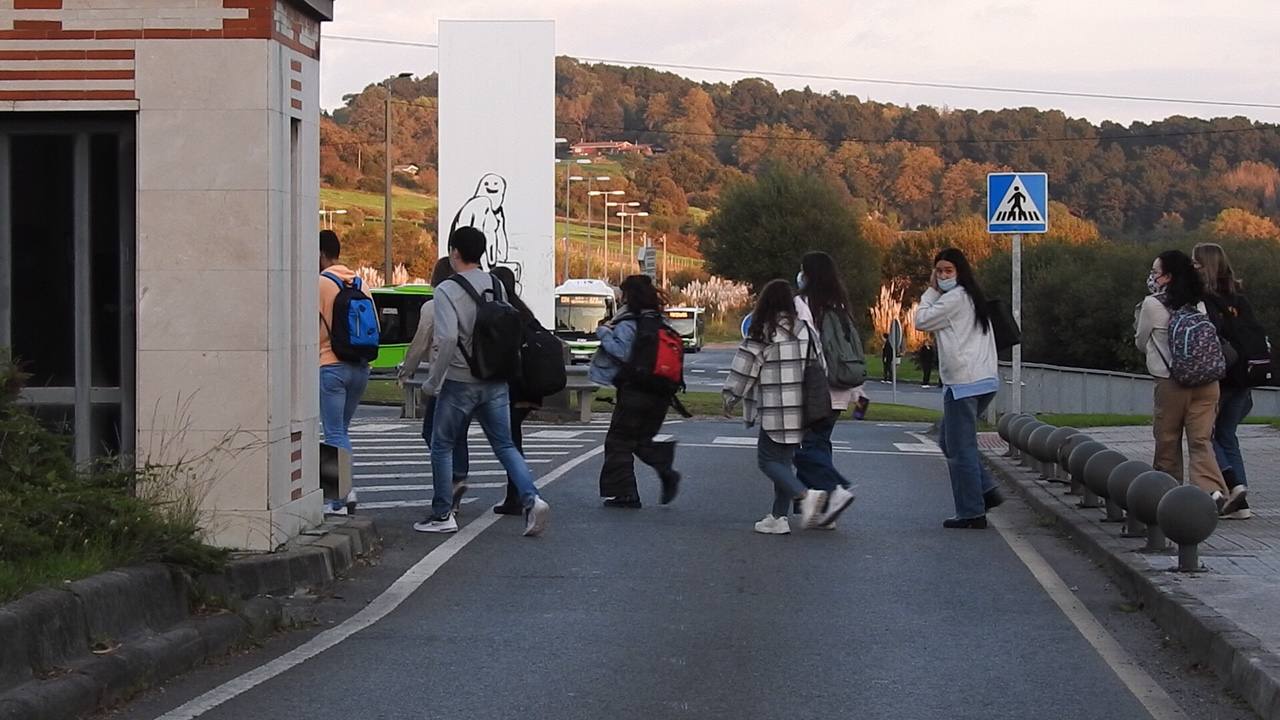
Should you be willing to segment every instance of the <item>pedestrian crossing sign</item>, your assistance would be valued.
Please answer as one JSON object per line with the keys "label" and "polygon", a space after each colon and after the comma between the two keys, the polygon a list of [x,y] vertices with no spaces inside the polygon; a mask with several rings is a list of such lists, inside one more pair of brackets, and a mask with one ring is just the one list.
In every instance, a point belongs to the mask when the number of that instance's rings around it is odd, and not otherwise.
{"label": "pedestrian crossing sign", "polygon": [[988,232],[995,234],[1024,233],[1046,233],[1048,229],[1048,210],[1047,173],[992,173],[987,176],[988,199],[987,206]]}

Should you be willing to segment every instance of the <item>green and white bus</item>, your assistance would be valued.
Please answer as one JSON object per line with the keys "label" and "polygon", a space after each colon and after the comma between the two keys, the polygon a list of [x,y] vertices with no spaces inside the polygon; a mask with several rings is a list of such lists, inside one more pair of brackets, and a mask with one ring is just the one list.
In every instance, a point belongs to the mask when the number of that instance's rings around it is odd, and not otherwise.
{"label": "green and white bus", "polygon": [[403,361],[417,329],[422,306],[433,297],[433,288],[428,284],[375,288],[370,294],[377,311],[380,327],[379,355],[371,364],[372,371],[377,375],[394,374],[397,368]]}
{"label": "green and white bus", "polygon": [[613,286],[602,280],[588,279],[570,279],[555,289],[555,334],[567,343],[570,349],[572,362],[577,363],[589,362],[599,345],[596,330],[599,324],[612,318],[617,312],[617,291]]}
{"label": "green and white bus", "polygon": [[693,307],[672,307],[665,310],[667,322],[682,336],[685,352],[695,353],[701,350],[705,342],[706,322],[704,309]]}

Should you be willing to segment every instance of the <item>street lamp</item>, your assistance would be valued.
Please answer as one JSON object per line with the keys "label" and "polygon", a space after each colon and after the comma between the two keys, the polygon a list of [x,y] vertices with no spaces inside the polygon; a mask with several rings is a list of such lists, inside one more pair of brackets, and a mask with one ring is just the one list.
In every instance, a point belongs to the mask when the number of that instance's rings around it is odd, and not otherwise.
{"label": "street lamp", "polygon": [[564,254],[563,267],[564,265],[564,278],[566,281],[569,277],[569,265],[570,245],[569,241],[570,229],[570,203],[571,183],[582,181],[588,179],[582,176],[572,174],[572,165],[567,170],[566,185],[565,214],[564,218],[565,228],[563,240]]}
{"label": "street lamp", "polygon": [[392,265],[392,168],[390,130],[391,126],[391,110],[392,98],[389,83],[395,80],[412,77],[412,73],[401,73],[378,84],[386,90],[385,105],[384,130],[384,276],[386,285],[390,287],[393,270]]}
{"label": "street lamp", "polygon": [[608,208],[610,204],[607,196],[619,196],[627,194],[625,190],[612,190],[608,191],[598,191],[604,198],[604,202],[605,206],[603,214],[604,238],[603,236],[604,256],[604,276],[607,281],[609,273],[608,266],[608,253],[609,249],[608,244]]}
{"label": "street lamp", "polygon": [[333,229],[333,215],[344,215],[348,214],[348,211],[344,209],[337,209],[333,210],[325,209],[321,209],[319,213],[323,220],[324,227],[327,229]]}
{"label": "street lamp", "polygon": [[[635,245],[634,240],[634,218],[635,212],[628,212],[628,216],[631,217],[631,229],[628,241],[628,253],[633,259],[635,255],[634,250]],[[630,201],[624,204],[629,208],[637,208],[642,204],[637,201]]]}

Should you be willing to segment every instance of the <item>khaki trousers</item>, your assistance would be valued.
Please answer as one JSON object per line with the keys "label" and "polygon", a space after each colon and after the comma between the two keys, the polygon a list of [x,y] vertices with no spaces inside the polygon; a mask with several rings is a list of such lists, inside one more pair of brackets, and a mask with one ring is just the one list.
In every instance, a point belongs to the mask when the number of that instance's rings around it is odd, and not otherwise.
{"label": "khaki trousers", "polygon": [[1155,448],[1153,467],[1169,474],[1184,483],[1182,440],[1185,432],[1190,460],[1190,481],[1208,493],[1220,492],[1224,494],[1229,492],[1217,463],[1212,446],[1212,437],[1219,397],[1219,384],[1215,383],[1195,388],[1184,387],[1171,379],[1158,379],[1155,387],[1153,429]]}

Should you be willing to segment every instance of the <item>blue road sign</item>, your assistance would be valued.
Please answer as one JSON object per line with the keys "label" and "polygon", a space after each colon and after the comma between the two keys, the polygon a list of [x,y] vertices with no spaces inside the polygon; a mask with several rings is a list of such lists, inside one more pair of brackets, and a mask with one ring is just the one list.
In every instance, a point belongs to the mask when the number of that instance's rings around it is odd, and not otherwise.
{"label": "blue road sign", "polygon": [[742,320],[740,328],[743,339],[746,339],[750,330],[752,316],[749,312]]}
{"label": "blue road sign", "polygon": [[987,206],[988,232],[995,234],[1028,233],[1046,233],[1048,229],[1048,208],[1047,173],[992,173],[987,176],[988,199]]}

